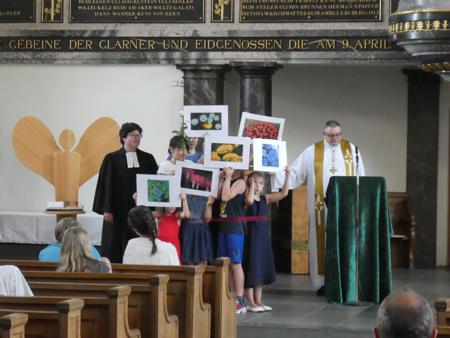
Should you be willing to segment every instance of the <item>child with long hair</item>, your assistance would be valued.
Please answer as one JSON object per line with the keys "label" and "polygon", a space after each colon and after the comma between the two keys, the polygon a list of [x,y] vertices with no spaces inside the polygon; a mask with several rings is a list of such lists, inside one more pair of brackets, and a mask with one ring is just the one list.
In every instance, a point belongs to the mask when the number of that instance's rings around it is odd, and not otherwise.
{"label": "child with long hair", "polygon": [[61,259],[57,271],[68,272],[97,272],[106,273],[111,272],[110,262],[106,257],[99,260],[95,259],[92,253],[87,232],[81,227],[71,227],[65,231],[62,239],[61,252]]}
{"label": "child with long hair", "polygon": [[254,172],[248,176],[247,180],[249,188],[246,193],[245,204],[248,206],[246,214],[247,218],[247,231],[246,256],[244,265],[245,277],[245,292],[247,304],[247,311],[252,312],[258,312],[271,311],[272,308],[262,303],[262,295],[263,285],[275,282],[276,276],[272,249],[268,218],[268,204],[277,202],[287,196],[288,192],[288,186],[290,173],[290,169],[286,167],[285,172],[286,172],[284,184],[281,191],[267,194],[261,195],[264,189],[265,181],[264,174],[258,172]]}
{"label": "child with long hair", "polygon": [[177,252],[173,244],[162,241],[158,239],[157,226],[155,218],[149,208],[144,206],[138,206],[131,209],[128,214],[128,227],[140,237],[132,239],[128,242],[123,258],[123,264],[142,264],[165,265],[179,265],[179,260]]}

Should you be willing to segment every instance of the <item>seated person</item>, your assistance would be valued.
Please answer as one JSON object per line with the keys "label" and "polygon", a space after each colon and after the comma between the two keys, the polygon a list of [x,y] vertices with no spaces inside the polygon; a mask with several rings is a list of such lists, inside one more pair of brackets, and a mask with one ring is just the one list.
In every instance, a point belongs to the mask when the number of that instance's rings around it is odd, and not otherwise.
{"label": "seated person", "polygon": [[0,296],[34,296],[26,281],[22,273],[18,267],[10,265],[4,265],[0,267]]}
{"label": "seated person", "polygon": [[374,338],[397,338],[401,337],[416,338],[436,338],[437,334],[436,328],[434,327],[433,314],[431,307],[425,298],[410,289],[405,289],[393,293],[384,299],[378,310],[376,327],[373,328]]}
{"label": "seated person", "polygon": [[149,208],[142,206],[138,206],[131,209],[128,214],[128,227],[140,237],[129,240],[124,253],[123,262],[125,264],[138,264],[161,265],[180,265],[179,260],[175,246],[173,244],[161,241],[157,237],[157,227],[155,218]]}
{"label": "seated person", "polygon": [[[82,227],[80,223],[76,220],[72,218],[62,218],[57,224],[55,228],[55,237],[57,242],[49,245],[47,247],[40,251],[39,256],[39,261],[44,262],[60,262],[60,255],[62,238],[64,233],[68,228],[77,226]],[[100,255],[93,245],[90,245],[93,256],[96,259],[100,259]]]}
{"label": "seated person", "polygon": [[99,260],[95,259],[92,254],[89,242],[89,238],[87,232],[81,227],[71,227],[64,232],[61,248],[61,259],[57,271],[66,272],[91,272],[106,273],[111,272],[111,266],[109,261],[106,257]]}

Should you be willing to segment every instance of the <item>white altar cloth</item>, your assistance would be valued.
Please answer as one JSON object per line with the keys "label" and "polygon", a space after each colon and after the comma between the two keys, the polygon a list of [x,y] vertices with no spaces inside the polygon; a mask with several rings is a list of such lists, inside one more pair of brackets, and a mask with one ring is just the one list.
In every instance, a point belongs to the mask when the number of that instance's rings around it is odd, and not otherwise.
{"label": "white altar cloth", "polygon": [[[0,211],[0,243],[15,243],[38,244],[47,244],[55,242],[54,232],[56,223],[56,216],[37,212],[16,212]],[[91,242],[95,245],[100,245],[102,229],[103,217],[94,213],[77,215],[77,219],[87,231],[90,237]]]}

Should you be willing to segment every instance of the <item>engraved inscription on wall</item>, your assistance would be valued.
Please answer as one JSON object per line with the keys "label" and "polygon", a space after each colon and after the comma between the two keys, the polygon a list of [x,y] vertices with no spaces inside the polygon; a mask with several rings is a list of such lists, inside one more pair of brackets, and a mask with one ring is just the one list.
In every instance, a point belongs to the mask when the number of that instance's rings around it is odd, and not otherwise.
{"label": "engraved inscription on wall", "polygon": [[204,22],[204,0],[71,0],[70,9],[70,21],[76,23],[131,23],[135,22],[140,23],[200,23]]}
{"label": "engraved inscription on wall", "polygon": [[381,0],[240,0],[240,22],[258,23],[259,22],[290,22],[313,21],[381,21]]}
{"label": "engraved inscription on wall", "polygon": [[35,0],[0,0],[0,23],[10,23],[31,22],[35,22]]}

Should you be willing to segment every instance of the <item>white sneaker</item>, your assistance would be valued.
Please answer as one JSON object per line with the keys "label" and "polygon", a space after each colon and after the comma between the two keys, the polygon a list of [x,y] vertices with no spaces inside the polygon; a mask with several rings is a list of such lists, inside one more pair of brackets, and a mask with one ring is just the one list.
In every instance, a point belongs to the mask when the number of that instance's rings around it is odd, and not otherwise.
{"label": "white sneaker", "polygon": [[248,312],[259,313],[264,312],[264,308],[261,306],[257,306],[253,307],[249,305],[247,305],[247,310]]}

